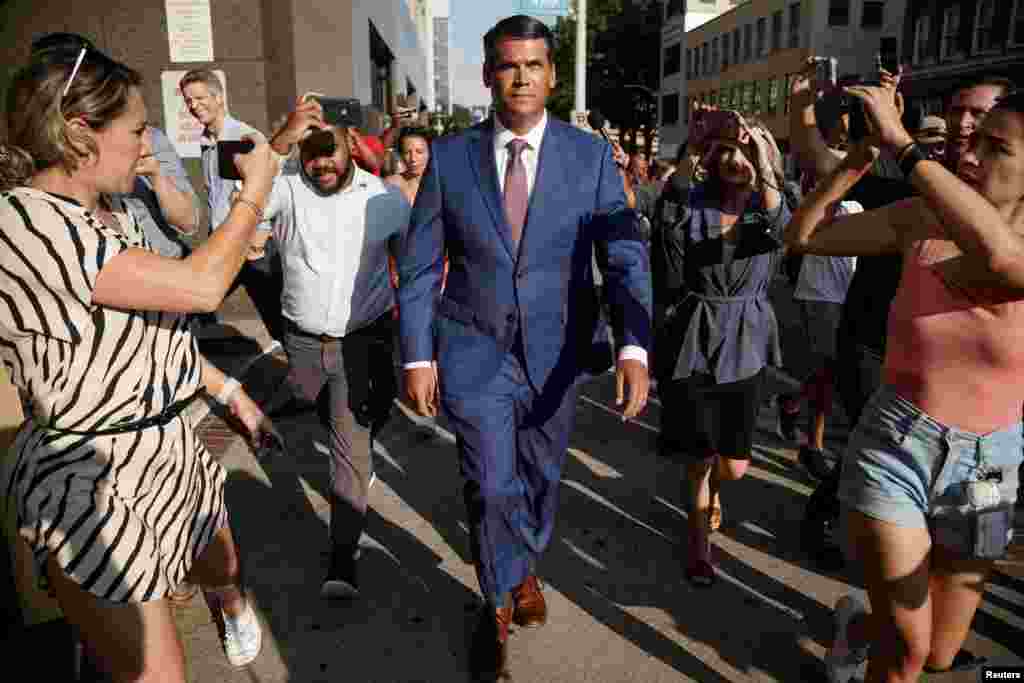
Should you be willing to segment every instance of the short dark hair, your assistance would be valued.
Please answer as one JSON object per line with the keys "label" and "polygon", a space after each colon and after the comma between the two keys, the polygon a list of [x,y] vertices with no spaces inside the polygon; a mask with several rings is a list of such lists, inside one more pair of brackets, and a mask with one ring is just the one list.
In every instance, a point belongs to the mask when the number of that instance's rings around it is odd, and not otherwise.
{"label": "short dark hair", "polygon": [[485,68],[491,68],[497,55],[497,43],[502,39],[519,39],[523,40],[538,39],[544,39],[546,43],[549,61],[553,61],[553,55],[555,48],[555,39],[554,35],[547,25],[532,17],[525,15],[515,15],[502,20],[486,33],[483,40],[485,57]]}
{"label": "short dark hair", "polygon": [[403,128],[395,144],[395,149],[401,154],[403,144],[406,139],[415,138],[421,138],[429,144],[433,138],[433,133],[428,129],[420,127]]}
{"label": "short dark hair", "polygon": [[947,93],[944,99],[947,106],[954,95],[962,91],[987,86],[1001,88],[1005,94],[1015,89],[1017,85],[1010,78],[1002,76],[990,74],[983,75],[967,78],[959,82],[951,89]]}

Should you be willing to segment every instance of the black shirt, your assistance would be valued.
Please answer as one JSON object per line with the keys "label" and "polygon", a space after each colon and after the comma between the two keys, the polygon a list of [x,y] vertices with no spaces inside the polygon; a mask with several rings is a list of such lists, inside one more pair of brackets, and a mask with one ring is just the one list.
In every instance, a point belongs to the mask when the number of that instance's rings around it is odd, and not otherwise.
{"label": "black shirt", "polygon": [[[837,341],[839,347],[849,344],[861,344],[884,357],[889,307],[898,289],[902,271],[902,255],[889,255],[860,257],[843,306]],[[844,199],[858,201],[866,211],[874,209],[914,196],[916,192],[912,185],[902,179],[877,175],[873,172],[864,177],[855,185]]]}

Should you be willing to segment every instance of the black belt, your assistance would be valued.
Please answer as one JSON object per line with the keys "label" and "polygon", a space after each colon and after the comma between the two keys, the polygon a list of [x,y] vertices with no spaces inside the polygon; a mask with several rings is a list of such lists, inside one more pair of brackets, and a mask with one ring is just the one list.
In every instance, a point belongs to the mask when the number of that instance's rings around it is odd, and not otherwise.
{"label": "black belt", "polygon": [[194,393],[169,405],[160,413],[137,421],[122,423],[110,428],[88,431],[67,430],[49,426],[42,426],[46,429],[60,433],[85,436],[102,436],[141,431],[149,428],[166,425],[183,412],[192,402],[206,394],[206,388],[202,387]]}
{"label": "black belt", "polygon": [[325,334],[317,334],[304,330],[291,320],[285,319],[285,323],[292,333],[299,336],[316,339],[323,343],[334,343],[342,341],[344,337],[337,337]]}

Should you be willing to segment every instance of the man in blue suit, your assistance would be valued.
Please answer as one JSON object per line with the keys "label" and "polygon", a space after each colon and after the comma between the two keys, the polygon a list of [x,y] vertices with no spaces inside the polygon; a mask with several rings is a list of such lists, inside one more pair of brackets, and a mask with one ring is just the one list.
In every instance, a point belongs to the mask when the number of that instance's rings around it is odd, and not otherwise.
{"label": "man in blue suit", "polygon": [[[543,23],[524,15],[501,20],[485,37],[484,84],[492,90],[496,116],[467,131],[434,141],[400,257],[400,330],[407,398],[421,415],[435,415],[440,401],[457,435],[476,571],[486,605],[471,646],[470,667],[476,675],[487,678],[504,674],[508,625],[539,626],[546,621],[546,605],[535,573],[537,559],[551,539],[562,467],[572,426],[579,377],[585,372],[601,372],[612,363],[597,360],[608,339],[600,320],[591,267],[594,253],[603,272],[618,345],[618,400],[625,419],[637,415],[646,403],[649,384],[646,350],[650,342],[651,289],[648,256],[637,232],[637,215],[626,207],[622,178],[606,141],[547,116],[546,100],[555,84],[553,35]],[[446,287],[439,298],[444,255],[451,261]]]}

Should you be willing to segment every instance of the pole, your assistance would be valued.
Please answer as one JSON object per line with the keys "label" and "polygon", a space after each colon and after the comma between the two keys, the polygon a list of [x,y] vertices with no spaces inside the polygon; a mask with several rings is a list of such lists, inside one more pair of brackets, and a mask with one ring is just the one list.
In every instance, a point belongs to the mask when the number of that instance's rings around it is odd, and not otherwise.
{"label": "pole", "polygon": [[575,97],[574,108],[577,113],[586,116],[586,69],[587,5],[587,0],[577,0],[576,48],[575,63]]}

